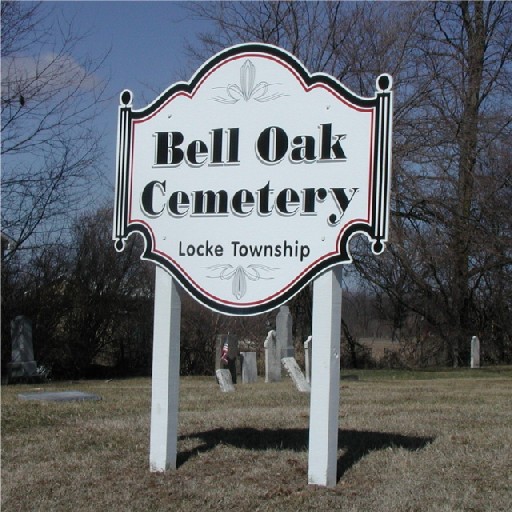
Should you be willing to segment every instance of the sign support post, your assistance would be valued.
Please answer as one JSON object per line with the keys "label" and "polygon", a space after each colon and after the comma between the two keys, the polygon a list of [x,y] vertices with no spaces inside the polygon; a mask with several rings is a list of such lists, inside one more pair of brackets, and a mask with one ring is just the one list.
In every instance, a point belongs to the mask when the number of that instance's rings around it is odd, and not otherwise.
{"label": "sign support post", "polygon": [[337,266],[314,280],[313,285],[312,335],[313,341],[310,408],[309,444],[308,455],[308,483],[331,487],[336,486],[337,476],[338,416],[339,412],[340,368],[340,339],[342,288],[342,266]]}
{"label": "sign support post", "polygon": [[179,406],[180,342],[181,301],[179,286],[175,280],[162,268],[156,265],[155,280],[154,321],[153,346],[151,425],[150,432],[150,470],[154,472],[170,469],[176,469],[178,412]]}

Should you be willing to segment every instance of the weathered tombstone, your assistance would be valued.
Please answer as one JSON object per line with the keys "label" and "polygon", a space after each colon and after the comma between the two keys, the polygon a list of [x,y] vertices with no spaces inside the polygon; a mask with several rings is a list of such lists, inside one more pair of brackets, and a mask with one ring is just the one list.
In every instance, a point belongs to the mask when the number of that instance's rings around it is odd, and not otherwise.
{"label": "weathered tombstone", "polygon": [[34,356],[32,340],[32,325],[30,319],[24,316],[17,316],[11,323],[12,355],[12,362],[7,365],[9,381],[19,378],[33,377],[37,375],[37,365]]}
{"label": "weathered tombstone", "polygon": [[225,341],[226,336],[222,334],[221,334],[216,337],[216,342],[215,363],[215,371],[224,367],[223,362],[221,359],[223,357],[223,353],[222,352]]}
{"label": "weathered tombstone", "polygon": [[18,395],[19,400],[36,401],[68,402],[71,401],[98,401],[102,398],[96,394],[72,390],[67,391],[47,392],[34,392],[22,393]]}
{"label": "weathered tombstone", "polygon": [[480,368],[480,342],[478,337],[477,336],[473,336],[471,340],[471,368]]}
{"label": "weathered tombstone", "polygon": [[264,343],[265,355],[265,382],[277,382],[281,380],[280,348],[277,342],[276,333],[274,330],[269,331]]}
{"label": "weathered tombstone", "polygon": [[305,364],[305,374],[306,382],[310,384],[311,382],[311,369],[312,347],[312,336],[309,336],[305,342],[304,342]]}
{"label": "weathered tombstone", "polygon": [[222,392],[234,392],[235,390],[232,380],[230,371],[226,369],[216,369],[216,377]]}
{"label": "weathered tombstone", "polygon": [[240,352],[241,367],[242,383],[247,384],[253,383],[257,381],[257,369],[256,352]]}
{"label": "weathered tombstone", "polygon": [[303,392],[310,393],[311,389],[310,385],[307,383],[305,378],[296,361],[294,357],[286,357],[281,360],[283,365],[292,379],[295,385],[299,392]]}
{"label": "weathered tombstone", "polygon": [[226,368],[230,371],[233,384],[236,384],[237,378],[237,369],[238,347],[238,341],[236,337],[230,334],[224,335],[225,334],[217,336],[216,349],[216,362],[215,369],[224,369]]}
{"label": "weathered tombstone", "polygon": [[276,332],[277,340],[281,353],[280,358],[289,357],[295,357],[292,336],[292,317],[290,312],[288,306],[281,306],[278,314],[276,318]]}

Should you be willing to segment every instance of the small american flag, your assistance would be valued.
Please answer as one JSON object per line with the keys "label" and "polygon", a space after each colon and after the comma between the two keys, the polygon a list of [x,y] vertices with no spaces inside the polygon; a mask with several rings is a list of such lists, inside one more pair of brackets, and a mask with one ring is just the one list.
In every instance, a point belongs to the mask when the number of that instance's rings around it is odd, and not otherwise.
{"label": "small american flag", "polygon": [[229,345],[228,347],[228,342],[227,339],[223,345],[221,353],[221,361],[225,363],[226,365],[228,362],[228,353]]}

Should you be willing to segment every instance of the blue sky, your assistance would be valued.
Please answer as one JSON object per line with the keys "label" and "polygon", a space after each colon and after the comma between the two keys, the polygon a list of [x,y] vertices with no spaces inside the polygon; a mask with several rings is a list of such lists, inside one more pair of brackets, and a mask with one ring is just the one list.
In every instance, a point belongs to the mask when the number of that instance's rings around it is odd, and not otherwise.
{"label": "blue sky", "polygon": [[68,20],[72,20],[79,32],[88,34],[82,47],[77,49],[83,55],[98,57],[109,51],[108,59],[101,71],[100,78],[109,80],[108,91],[109,99],[98,122],[98,126],[105,130],[105,166],[107,179],[113,184],[115,177],[115,160],[118,100],[121,90],[130,89],[134,94],[134,107],[139,108],[147,104],[171,84],[180,80],[188,80],[197,66],[190,64],[184,51],[187,41],[194,42],[198,32],[208,27],[208,22],[193,20],[185,7],[186,2],[160,1],[153,2],[141,1],[79,1],[51,2],[47,1],[45,7],[53,9],[54,16],[63,16]]}

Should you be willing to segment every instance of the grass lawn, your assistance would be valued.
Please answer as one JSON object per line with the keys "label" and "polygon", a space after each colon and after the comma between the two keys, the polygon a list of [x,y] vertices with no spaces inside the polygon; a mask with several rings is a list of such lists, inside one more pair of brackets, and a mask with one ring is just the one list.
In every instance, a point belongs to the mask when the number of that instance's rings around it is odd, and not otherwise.
{"label": "grass lawn", "polygon": [[[401,371],[342,371],[355,378],[341,380],[338,480],[336,487],[331,489],[307,485],[309,395],[297,393],[288,378],[276,384],[237,385],[236,393],[221,394],[213,378],[185,378],[181,379],[178,470],[157,474],[149,472],[150,379],[138,379],[2,386],[2,511],[229,511],[390,511],[510,511],[512,502],[512,367],[475,370],[407,372]],[[102,401],[57,403],[21,401],[17,394],[39,387],[49,391],[78,390],[100,394]]]}

